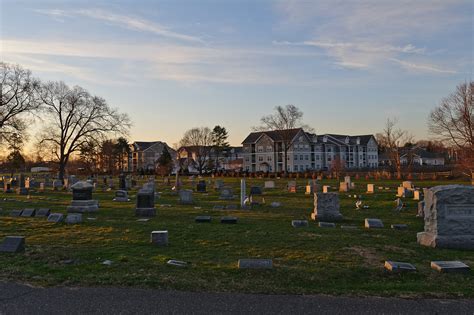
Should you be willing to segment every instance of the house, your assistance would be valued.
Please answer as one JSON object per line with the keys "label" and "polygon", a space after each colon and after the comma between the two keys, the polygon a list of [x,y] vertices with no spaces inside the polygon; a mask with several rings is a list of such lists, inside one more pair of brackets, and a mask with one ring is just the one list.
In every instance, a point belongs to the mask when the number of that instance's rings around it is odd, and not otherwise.
{"label": "house", "polygon": [[441,166],[445,165],[445,158],[444,154],[427,151],[425,148],[417,147],[413,147],[402,151],[400,155],[400,161],[402,165],[408,165],[411,160],[413,165],[426,166]]}
{"label": "house", "polygon": [[160,141],[144,142],[142,141],[138,141],[131,144],[130,147],[131,151],[129,155],[128,164],[128,172],[136,172],[142,170],[154,170],[157,166],[157,162],[163,153],[165,148],[167,149],[171,156],[173,161],[176,161],[177,154],[175,150],[174,150],[165,143]]}
{"label": "house", "polygon": [[178,149],[178,153],[181,169],[186,170],[192,174],[198,174],[200,169],[202,172],[218,170],[220,171],[224,170],[231,171],[241,170],[243,160],[242,151],[242,147],[229,147],[219,152],[212,146],[184,146]]}
{"label": "house", "polygon": [[285,148],[286,148],[287,172],[299,172],[307,170],[329,170],[335,161],[340,161],[347,168],[378,168],[378,145],[373,135],[364,135],[356,136],[329,134],[318,135],[306,132],[301,128],[284,130],[251,132],[243,142],[243,171],[260,172],[278,172],[284,169]]}

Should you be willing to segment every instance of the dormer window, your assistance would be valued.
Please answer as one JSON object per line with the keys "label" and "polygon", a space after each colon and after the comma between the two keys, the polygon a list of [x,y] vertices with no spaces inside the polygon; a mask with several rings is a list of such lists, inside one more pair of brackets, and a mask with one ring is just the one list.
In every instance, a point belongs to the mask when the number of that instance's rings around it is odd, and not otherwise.
{"label": "dormer window", "polygon": [[328,138],[327,138],[326,134],[324,137],[323,135],[323,142],[326,143]]}
{"label": "dormer window", "polygon": [[349,144],[349,138],[350,137],[346,136],[345,141],[346,144]]}
{"label": "dormer window", "polygon": [[360,137],[357,137],[356,142],[357,145],[360,145]]}

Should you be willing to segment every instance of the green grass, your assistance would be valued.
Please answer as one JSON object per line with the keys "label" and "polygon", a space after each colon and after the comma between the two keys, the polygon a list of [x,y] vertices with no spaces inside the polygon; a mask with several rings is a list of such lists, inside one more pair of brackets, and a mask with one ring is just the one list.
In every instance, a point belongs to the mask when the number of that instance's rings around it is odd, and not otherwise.
{"label": "green grass", "polygon": [[[238,204],[238,200],[228,202],[218,200],[218,194],[209,188],[209,195],[194,194],[196,205],[180,206],[168,186],[158,182],[157,191],[162,191],[162,198],[156,203],[157,215],[148,222],[137,222],[134,213],[134,199],[129,203],[112,202],[113,192],[95,192],[93,198],[101,200],[98,214],[84,215],[84,223],[78,225],[54,224],[38,218],[10,218],[7,213],[13,209],[49,207],[52,211],[64,213],[72,194],[65,192],[32,193],[31,198],[1,193],[0,239],[8,235],[25,235],[27,247],[24,254],[0,254],[0,280],[27,282],[38,285],[126,286],[194,291],[270,293],[291,294],[312,294],[316,293],[416,297],[474,297],[474,271],[464,274],[440,274],[430,269],[430,260],[461,260],[474,268],[474,251],[436,249],[419,246],[416,241],[416,233],[423,230],[423,220],[415,217],[417,201],[406,199],[409,208],[400,213],[393,212],[396,189],[400,181],[375,181],[376,193],[372,195],[365,194],[367,180],[356,180],[356,190],[350,194],[362,194],[364,202],[371,208],[363,210],[355,210],[355,200],[344,194],[340,195],[341,211],[344,216],[343,224],[359,225],[358,231],[341,229],[319,228],[313,220],[307,228],[292,228],[292,219],[309,219],[313,204],[313,196],[306,196],[301,187],[296,195],[284,191],[287,180],[276,180],[277,189],[265,191],[266,204],[249,211],[213,211],[215,204]],[[237,260],[241,258],[273,258],[274,270],[237,270]],[[384,260],[406,261],[414,264],[419,271],[409,274],[389,274],[383,270]],[[169,230],[169,246],[164,248],[156,247],[149,242],[151,230]],[[379,230],[363,230],[363,220],[368,217],[381,218],[386,228]],[[237,225],[219,224],[219,217],[232,214],[240,219]],[[189,267],[182,268],[165,265],[168,258],[189,261]],[[214,218],[211,223],[194,223],[194,216],[209,214]],[[455,182],[414,181],[416,185],[423,187]],[[403,223],[410,225],[407,231],[390,230],[390,224]],[[235,194],[239,193],[239,180],[226,178],[225,182],[234,187]],[[282,208],[272,208],[268,205],[273,201],[282,202]],[[249,179],[247,185],[259,184],[263,186],[263,180]],[[378,191],[377,186],[390,186],[390,191]],[[101,265],[103,260],[113,260],[112,266]],[[336,181],[327,180],[322,183],[336,187]],[[298,184],[303,187],[307,180],[299,179]],[[158,206],[161,204],[173,204],[170,208]],[[96,217],[96,221],[88,221],[86,217]]]}

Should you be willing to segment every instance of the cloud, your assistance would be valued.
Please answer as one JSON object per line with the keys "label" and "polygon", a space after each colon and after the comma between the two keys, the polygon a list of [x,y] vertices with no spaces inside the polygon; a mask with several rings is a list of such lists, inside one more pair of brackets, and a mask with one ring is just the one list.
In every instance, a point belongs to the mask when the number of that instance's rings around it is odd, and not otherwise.
{"label": "cloud", "polygon": [[[156,79],[181,82],[201,82],[224,83],[257,84],[305,84],[316,81],[305,73],[293,73],[289,76],[286,68],[276,66],[273,62],[276,58],[291,61],[295,59],[314,57],[317,53],[311,53],[293,49],[253,48],[249,49],[229,47],[210,47],[206,46],[144,43],[140,42],[129,43],[65,40],[48,40],[10,39],[0,39],[3,55],[8,56],[10,62],[20,62],[34,70],[49,72],[53,71],[73,75],[82,80],[94,81],[104,83],[113,83],[113,81],[104,79],[105,76],[123,78],[121,71],[113,69],[104,73],[101,64],[128,65],[129,77],[120,80],[125,81],[129,78],[131,83],[145,79]],[[47,60],[51,62],[58,59],[66,62],[56,68],[54,64],[46,64]],[[85,71],[75,65],[79,63],[84,65],[91,71]],[[75,64],[70,68],[66,67],[70,63]],[[87,79],[88,74],[91,78]]]}
{"label": "cloud", "polygon": [[61,18],[67,18],[79,16],[97,20],[105,22],[109,24],[132,30],[151,33],[157,35],[168,38],[191,42],[203,43],[203,40],[199,37],[175,32],[170,30],[166,27],[146,19],[134,16],[111,13],[100,9],[84,9],[67,11],[55,9],[36,9],[35,12],[50,16],[56,19]]}
{"label": "cloud", "polygon": [[[325,0],[315,1],[285,0],[277,2],[276,10],[281,16],[280,27],[293,32],[298,31],[303,34],[310,34],[307,39],[299,42],[285,41],[273,42],[280,45],[316,47],[324,51],[336,66],[353,69],[368,69],[381,70],[392,59],[403,60],[403,55],[410,54],[422,55],[427,64],[436,63],[428,59],[437,57],[424,47],[417,47],[416,42],[421,38],[426,42],[432,37],[438,43],[440,34],[469,23],[470,17],[469,13],[459,14],[459,12],[467,12],[470,6],[468,1],[456,0],[425,0],[413,1],[409,0],[391,1],[370,0],[350,1]],[[431,67],[442,71],[430,71],[434,73],[446,73],[436,67]],[[399,64],[404,67],[409,66]]]}
{"label": "cloud", "polygon": [[412,63],[394,58],[391,58],[390,60],[400,65],[407,70],[415,72],[425,72],[434,73],[449,74],[453,74],[457,73],[457,71],[446,69],[442,69],[434,65],[428,64],[418,64]]}

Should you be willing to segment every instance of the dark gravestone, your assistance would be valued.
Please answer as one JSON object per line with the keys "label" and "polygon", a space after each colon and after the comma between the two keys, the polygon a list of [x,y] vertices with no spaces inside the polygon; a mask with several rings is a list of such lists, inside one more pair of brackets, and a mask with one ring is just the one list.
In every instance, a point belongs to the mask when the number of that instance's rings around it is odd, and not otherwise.
{"label": "dark gravestone", "polygon": [[308,225],[308,221],[306,220],[292,220],[291,225],[294,227],[307,227]]}
{"label": "dark gravestone", "polygon": [[126,177],[123,173],[119,175],[119,190],[125,190],[127,189],[126,184]]}
{"label": "dark gravestone", "polygon": [[35,217],[48,217],[50,214],[50,209],[46,208],[41,208],[36,211]]}
{"label": "dark gravestone", "polygon": [[225,209],[228,210],[236,210],[238,209],[238,205],[226,205]]}
{"label": "dark gravestone", "polygon": [[99,207],[98,200],[92,200],[93,185],[85,181],[80,181],[71,186],[73,197],[73,199],[70,206],[67,207],[67,211],[70,213],[82,213],[97,212]]}
{"label": "dark gravestone", "polygon": [[206,193],[206,182],[204,180],[200,180],[197,185],[196,191],[200,193]]}
{"label": "dark gravestone", "polygon": [[31,208],[26,208],[25,210],[24,208],[21,214],[21,217],[33,217],[35,214],[35,209]]}
{"label": "dark gravestone", "polygon": [[273,264],[271,259],[239,259],[238,262],[238,268],[241,269],[271,269],[273,268]]}
{"label": "dark gravestone", "polygon": [[404,230],[408,229],[408,225],[404,224],[392,224],[391,227],[392,229],[399,230]]}
{"label": "dark gravestone", "polygon": [[322,228],[335,228],[336,226],[336,224],[331,222],[318,222],[318,226]]}
{"label": "dark gravestone", "polygon": [[213,208],[213,210],[223,210],[226,208],[222,205],[215,205]]}
{"label": "dark gravestone", "polygon": [[374,228],[382,228],[384,227],[383,223],[380,219],[370,218],[366,218],[365,221],[365,228],[371,229]]}
{"label": "dark gravestone", "polygon": [[20,217],[22,213],[22,210],[13,210],[10,212],[10,216],[13,217]]}
{"label": "dark gravestone", "polygon": [[384,265],[385,269],[391,272],[401,272],[412,271],[416,271],[416,267],[409,263],[403,262],[386,261]]}
{"label": "dark gravestone", "polygon": [[154,206],[155,197],[154,196],[154,191],[145,189],[140,189],[138,193],[137,194],[136,204],[136,208],[135,212],[136,216],[146,216],[144,217],[156,216],[156,210]]}
{"label": "dark gravestone", "polygon": [[49,222],[58,223],[63,221],[64,219],[64,217],[62,213],[52,213],[48,216],[47,221]]}
{"label": "dark gravestone", "polygon": [[198,216],[195,218],[195,222],[200,223],[206,223],[211,222],[211,216]]}
{"label": "dark gravestone", "polygon": [[470,267],[462,262],[460,261],[432,261],[431,264],[431,268],[442,273],[449,273],[468,272],[470,271]]}
{"label": "dark gravestone", "polygon": [[261,187],[257,186],[252,186],[250,190],[250,194],[251,196],[256,195],[261,195],[263,194],[262,191]]}
{"label": "dark gravestone", "polygon": [[7,180],[5,180],[4,185],[4,193],[12,193],[12,187],[11,182],[10,182]]}
{"label": "dark gravestone", "polygon": [[238,219],[235,217],[222,217],[221,219],[221,223],[224,224],[236,224]]}
{"label": "dark gravestone", "polygon": [[14,253],[23,252],[25,249],[25,237],[21,236],[7,236],[4,240],[2,244],[0,246],[0,252],[9,253]]}

